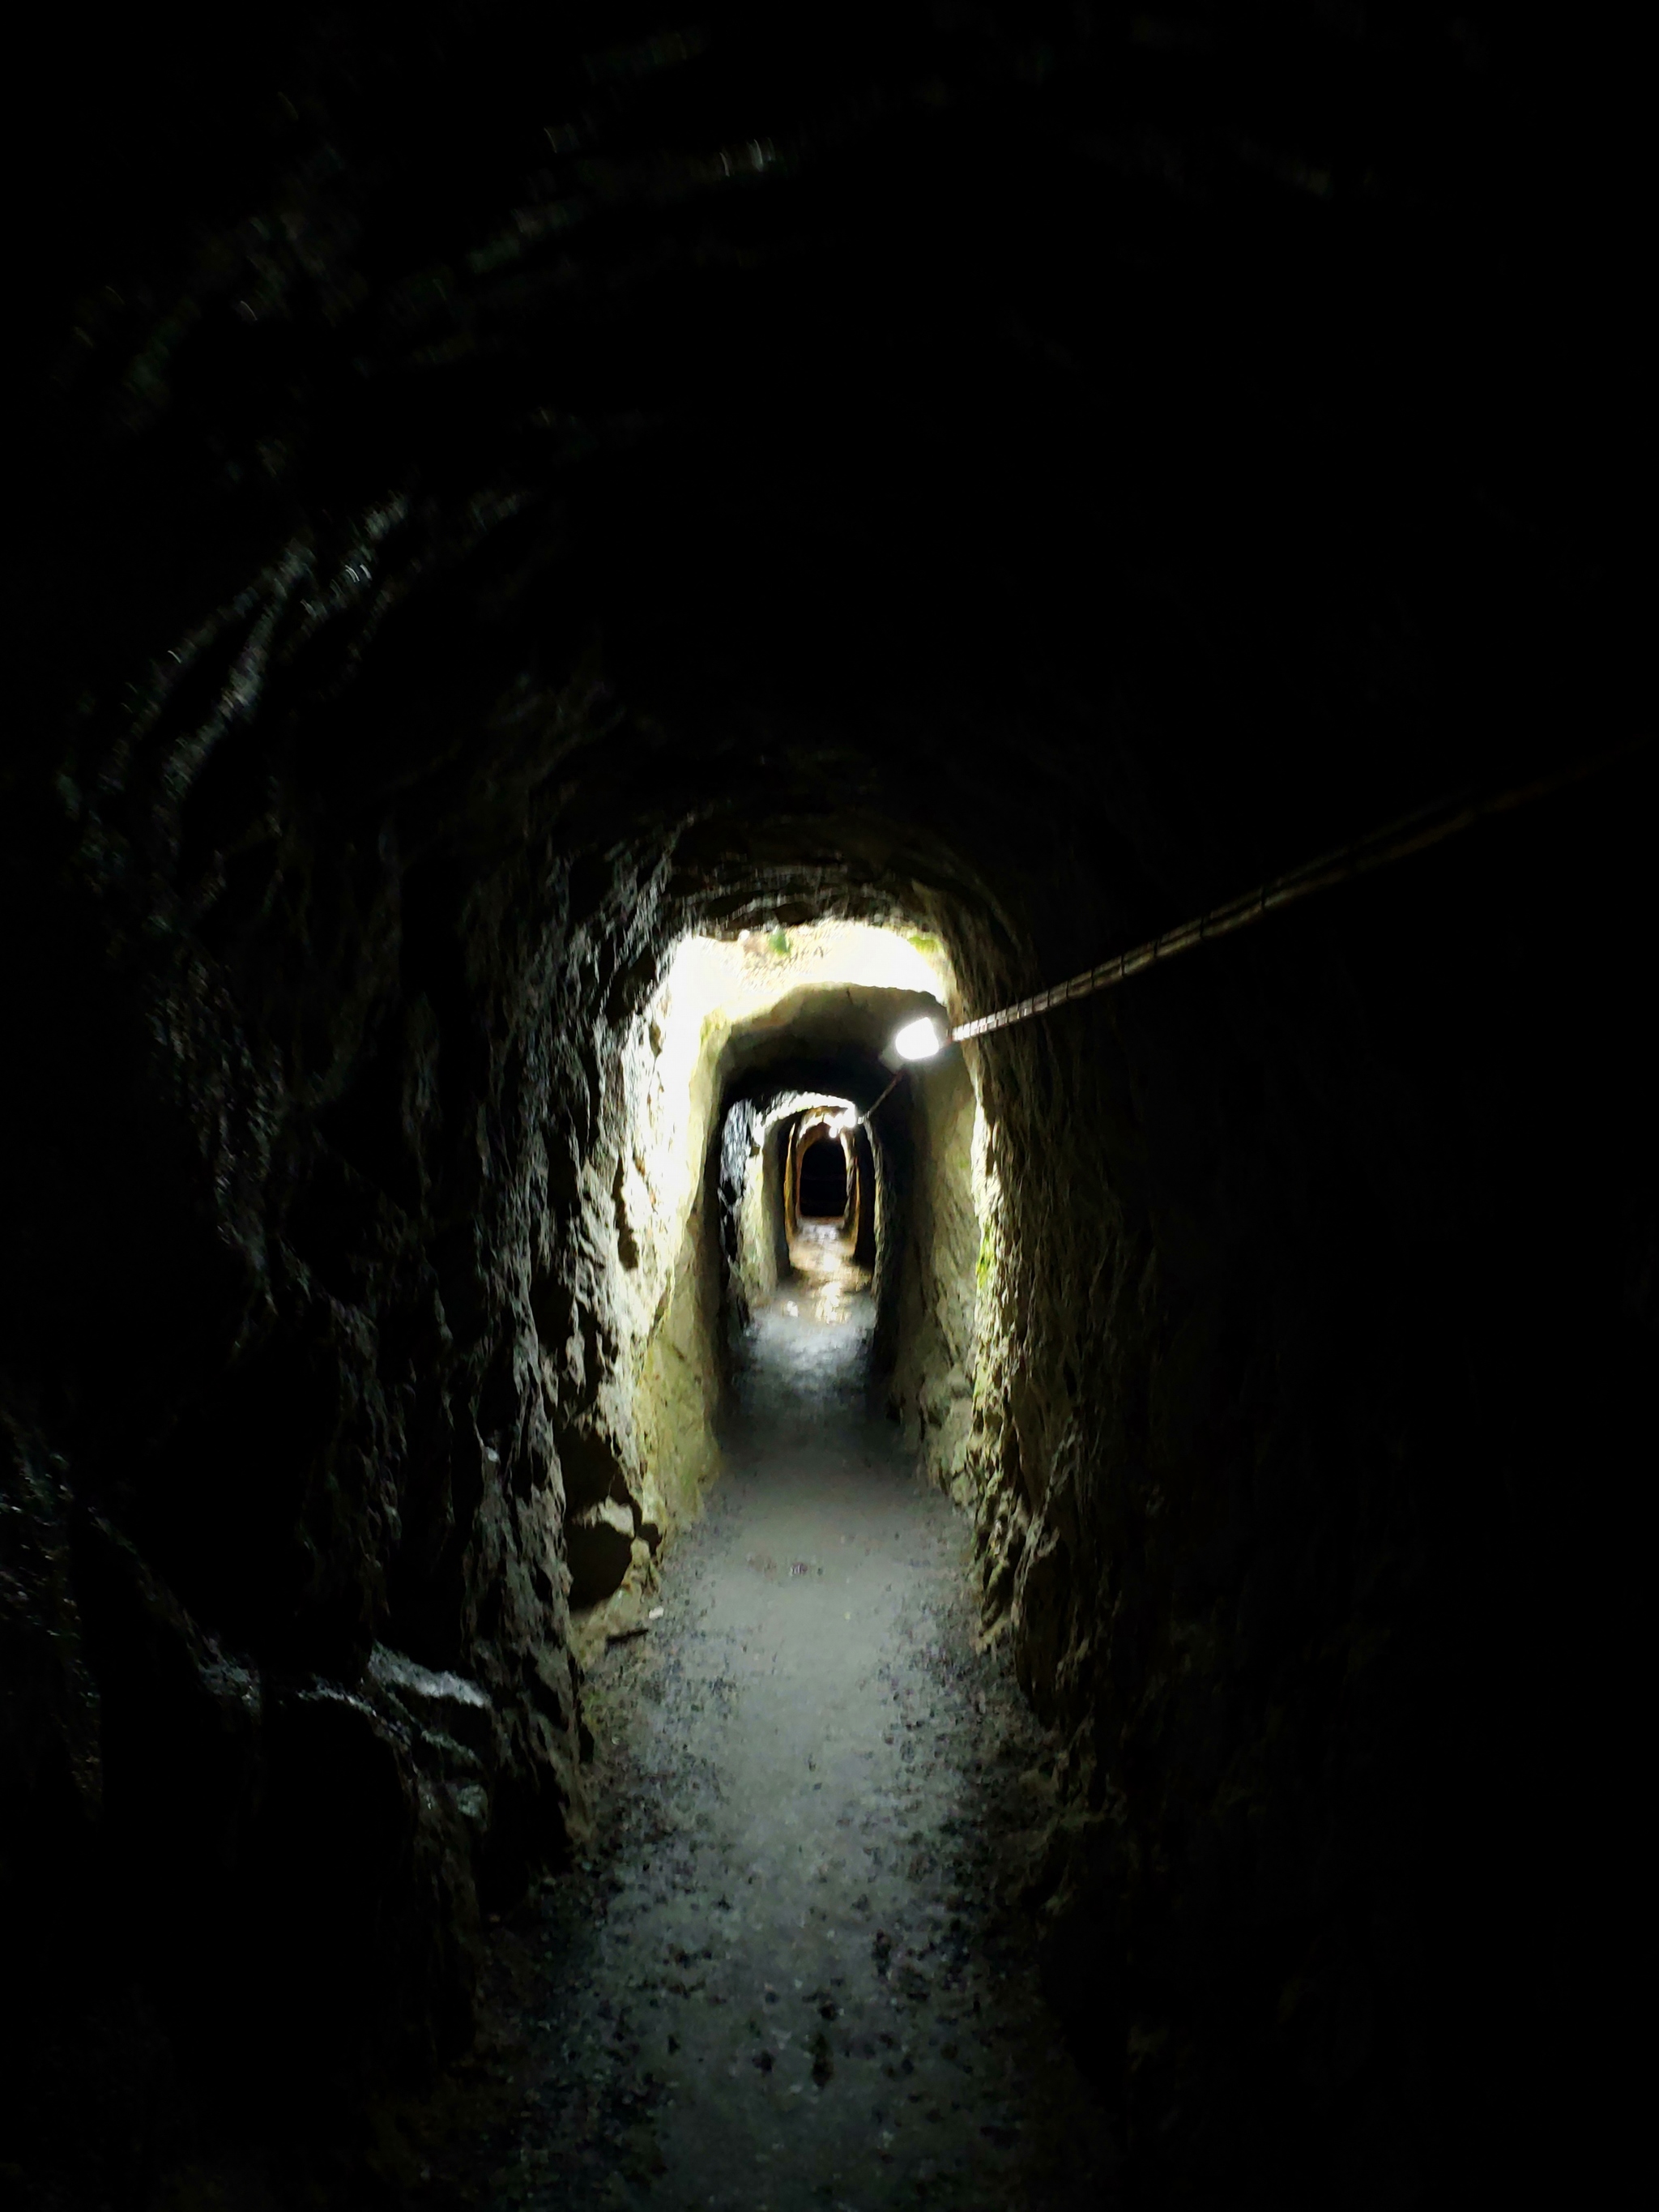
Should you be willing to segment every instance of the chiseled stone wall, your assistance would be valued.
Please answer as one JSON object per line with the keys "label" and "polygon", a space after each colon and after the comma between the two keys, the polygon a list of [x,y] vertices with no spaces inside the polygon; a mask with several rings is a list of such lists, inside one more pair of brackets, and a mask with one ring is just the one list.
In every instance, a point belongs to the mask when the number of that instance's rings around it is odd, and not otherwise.
{"label": "chiseled stone wall", "polygon": [[889,1396],[917,1446],[919,1462],[931,1480],[964,1498],[976,1362],[982,1355],[976,1341],[977,1268],[981,1237],[973,1158],[977,1109],[974,1089],[961,1051],[949,1051],[936,1062],[919,1064],[908,1079],[911,1150],[908,1205],[904,1216],[895,1362]]}

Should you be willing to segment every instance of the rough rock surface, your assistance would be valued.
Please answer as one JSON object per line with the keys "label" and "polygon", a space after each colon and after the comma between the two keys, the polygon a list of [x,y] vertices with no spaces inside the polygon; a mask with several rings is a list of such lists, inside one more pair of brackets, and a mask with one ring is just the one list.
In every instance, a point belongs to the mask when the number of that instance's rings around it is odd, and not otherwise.
{"label": "rough rock surface", "polygon": [[890,1399],[917,1447],[921,1465],[932,1480],[964,1497],[976,1356],[977,1273],[983,1231],[976,1205],[981,1195],[973,1154],[977,1101],[961,1054],[951,1052],[940,1062],[921,1065],[915,1075],[908,1179],[913,1194],[902,1249],[902,1273],[894,1328]]}

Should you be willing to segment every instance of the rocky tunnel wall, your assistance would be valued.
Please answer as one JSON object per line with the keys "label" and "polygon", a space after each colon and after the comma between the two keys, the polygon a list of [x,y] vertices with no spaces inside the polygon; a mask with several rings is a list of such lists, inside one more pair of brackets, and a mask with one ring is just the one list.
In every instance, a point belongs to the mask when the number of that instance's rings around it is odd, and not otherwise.
{"label": "rocky tunnel wall", "polygon": [[890,1326],[894,1362],[889,1399],[917,1446],[919,1462],[931,1480],[963,1497],[976,1362],[977,1273],[981,1246],[980,1181],[974,1153],[979,1120],[974,1088],[961,1053],[949,1050],[939,1062],[920,1062],[911,1073],[906,1153],[910,1201],[900,1255],[896,1310]]}
{"label": "rocky tunnel wall", "polygon": [[[1127,994],[972,1047],[986,1127],[980,1340],[969,1454],[988,1628],[1010,1636],[1022,1684],[1063,1736],[1060,1815],[1032,1885],[1049,1995],[1121,2087],[1133,2154],[1178,2201],[1218,2202],[1241,2168],[1297,2202],[1342,2186],[1359,2202],[1438,2194],[1526,2122],[1538,2051],[1553,2046],[1570,2106],[1594,2093],[1552,2026],[1594,1984],[1594,1954],[1543,1905],[1589,1816],[1617,1833],[1622,1786],[1599,1722],[1516,1825],[1514,1790],[1546,1742],[1565,1747],[1579,1654],[1608,1665],[1620,1632],[1591,1619],[1613,1565],[1571,1503],[1582,1471],[1610,1504],[1641,1418],[1650,1207],[1626,1180],[1644,1093],[1613,977],[1593,975],[1589,941],[1555,938],[1530,890],[1570,841],[1587,867],[1598,848],[1635,872],[1611,793],[1587,793],[1427,869]],[[1558,1208],[1545,1187],[1564,1146],[1595,1188]],[[1546,2130],[1540,2155],[1571,2155]]]}

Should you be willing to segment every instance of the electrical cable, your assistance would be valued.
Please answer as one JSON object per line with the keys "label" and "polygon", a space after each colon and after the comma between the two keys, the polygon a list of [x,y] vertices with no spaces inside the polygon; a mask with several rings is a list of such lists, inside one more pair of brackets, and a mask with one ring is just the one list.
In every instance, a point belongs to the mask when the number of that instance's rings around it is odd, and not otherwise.
{"label": "electrical cable", "polygon": [[906,1071],[902,1067],[867,1110],[855,1117],[851,1126],[854,1127],[866,1125],[877,1109],[896,1086]]}
{"label": "electrical cable", "polygon": [[1493,797],[1442,799],[1273,879],[1156,938],[1016,1004],[959,1024],[950,1032],[950,1042],[957,1043],[1023,1022],[1059,1006],[1116,986],[1137,973],[1206,942],[1252,925],[1297,900],[1439,843],[1491,815],[1514,810],[1601,771],[1652,743],[1646,734],[1583,763]]}

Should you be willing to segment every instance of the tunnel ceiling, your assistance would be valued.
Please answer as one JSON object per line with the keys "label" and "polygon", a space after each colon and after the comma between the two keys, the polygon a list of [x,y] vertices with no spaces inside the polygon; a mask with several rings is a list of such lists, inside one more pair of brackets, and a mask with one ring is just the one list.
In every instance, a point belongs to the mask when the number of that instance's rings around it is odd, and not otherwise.
{"label": "tunnel ceiling", "polygon": [[1536,52],[1413,10],[853,9],[808,28],[720,9],[688,28],[614,9],[550,18],[501,4],[425,13],[387,34],[349,10],[114,41],[56,146],[43,319],[47,445],[63,458],[36,568],[51,600],[41,741],[94,827],[95,864],[156,866],[214,943],[235,945],[269,868],[271,801],[392,822],[404,862],[440,848],[471,869],[556,824],[562,848],[673,857],[666,887],[692,920],[971,908],[990,968],[1030,981],[1079,922],[1101,945],[1503,752],[1504,687],[1537,680],[1487,650],[1540,617],[1594,645],[1607,614],[1597,526],[1557,526],[1594,477],[1598,410],[1571,461],[1528,432],[1579,373],[1566,301],[1610,311],[1587,238],[1540,211],[1525,147]]}
{"label": "tunnel ceiling", "polygon": [[736,1032],[721,1055],[719,1073],[723,1095],[731,1102],[746,1098],[759,1103],[785,1091],[830,1090],[850,1099],[862,1112],[869,1109],[891,1083],[894,1071],[887,1063],[892,1036],[903,1023],[924,1013],[938,1014],[939,1001],[924,993],[866,986],[809,987],[781,1000],[768,1015]]}

